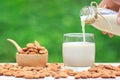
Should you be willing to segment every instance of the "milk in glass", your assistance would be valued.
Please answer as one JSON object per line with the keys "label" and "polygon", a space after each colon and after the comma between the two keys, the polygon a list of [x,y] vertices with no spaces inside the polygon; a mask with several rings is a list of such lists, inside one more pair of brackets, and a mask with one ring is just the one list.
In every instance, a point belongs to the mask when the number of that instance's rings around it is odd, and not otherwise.
{"label": "milk in glass", "polygon": [[66,42],[64,43],[63,44],[63,57],[65,66],[81,67],[91,66],[93,66],[94,62],[95,52],[95,43],[89,42]]}

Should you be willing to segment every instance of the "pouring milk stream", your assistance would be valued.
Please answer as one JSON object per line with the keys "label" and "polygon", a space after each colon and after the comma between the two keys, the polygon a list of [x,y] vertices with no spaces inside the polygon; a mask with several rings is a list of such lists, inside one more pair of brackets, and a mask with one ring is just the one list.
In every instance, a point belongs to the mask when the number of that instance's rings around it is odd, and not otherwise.
{"label": "pouring milk stream", "polygon": [[120,36],[120,26],[117,22],[117,18],[118,14],[116,11],[109,10],[111,9],[101,8],[97,7],[97,3],[95,2],[91,2],[91,5],[86,7],[83,7],[80,12],[82,14],[80,15],[82,27],[83,37],[84,35],[83,41],[85,41],[85,24],[90,24],[94,26],[96,28],[102,31],[109,32],[107,33],[112,33],[112,34]]}

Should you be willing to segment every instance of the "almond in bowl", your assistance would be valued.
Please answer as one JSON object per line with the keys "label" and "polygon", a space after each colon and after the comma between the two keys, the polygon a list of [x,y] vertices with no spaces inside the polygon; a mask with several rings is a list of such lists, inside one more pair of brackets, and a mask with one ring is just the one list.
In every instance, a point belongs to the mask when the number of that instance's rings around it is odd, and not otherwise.
{"label": "almond in bowl", "polygon": [[40,45],[37,41],[34,41],[34,43],[28,43],[25,48],[21,48],[16,42],[10,39],[7,40],[9,41],[15,45],[18,51],[16,54],[16,62],[17,62],[19,66],[26,66],[41,67],[45,67],[46,63],[47,65],[48,59],[48,50],[44,47]]}

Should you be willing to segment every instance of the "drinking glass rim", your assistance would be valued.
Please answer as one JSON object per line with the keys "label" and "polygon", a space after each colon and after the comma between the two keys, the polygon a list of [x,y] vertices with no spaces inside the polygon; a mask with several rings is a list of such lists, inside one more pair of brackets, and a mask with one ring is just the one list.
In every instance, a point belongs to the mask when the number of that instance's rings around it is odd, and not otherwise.
{"label": "drinking glass rim", "polygon": [[[64,36],[73,37],[83,37],[83,33],[65,33]],[[94,33],[85,33],[85,36],[94,36]]]}

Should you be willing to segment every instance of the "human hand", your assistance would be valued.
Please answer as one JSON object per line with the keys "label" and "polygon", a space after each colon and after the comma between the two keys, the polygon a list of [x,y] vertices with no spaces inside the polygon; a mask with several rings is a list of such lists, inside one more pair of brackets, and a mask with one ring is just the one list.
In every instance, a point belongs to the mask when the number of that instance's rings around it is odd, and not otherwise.
{"label": "human hand", "polygon": [[[118,16],[117,20],[116,20],[119,25],[120,23],[120,0],[102,0],[100,4],[99,3],[99,7],[104,7],[118,12]],[[113,37],[113,34],[109,33],[108,32],[109,37]],[[106,32],[103,32],[103,34],[106,34]]]}

